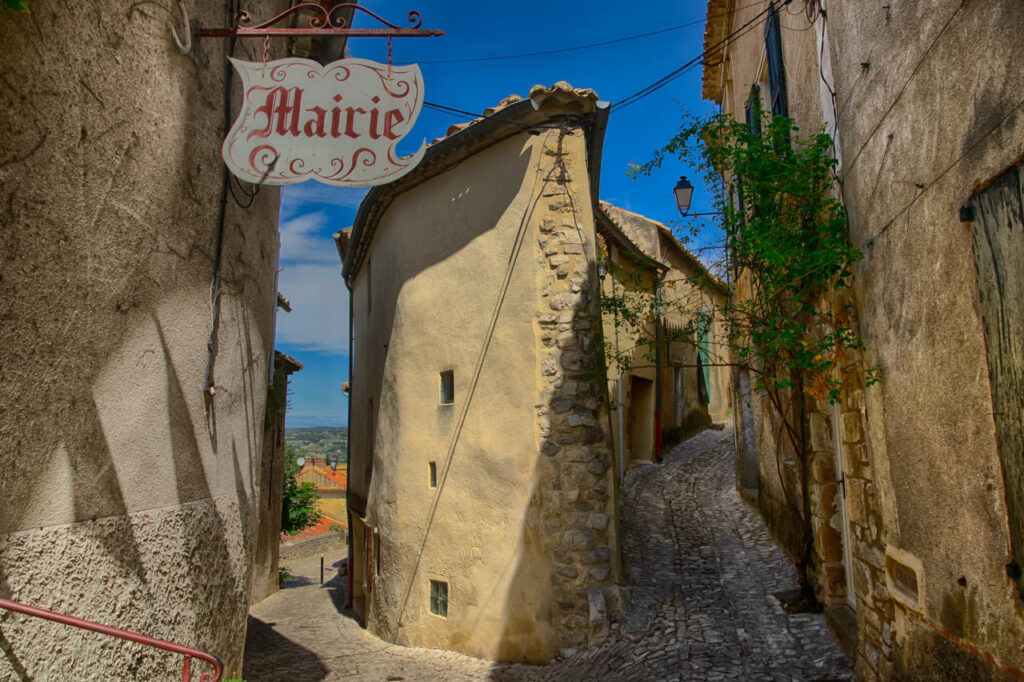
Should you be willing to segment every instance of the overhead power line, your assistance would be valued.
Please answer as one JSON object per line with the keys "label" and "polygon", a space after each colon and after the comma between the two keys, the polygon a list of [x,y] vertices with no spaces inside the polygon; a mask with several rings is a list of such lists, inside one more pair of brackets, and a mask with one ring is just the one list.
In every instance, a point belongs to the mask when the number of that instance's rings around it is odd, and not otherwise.
{"label": "overhead power line", "polygon": [[484,62],[525,58],[563,53],[594,48],[636,40],[682,29],[702,24],[708,19],[716,18],[740,10],[762,4],[763,0],[759,0],[750,4],[735,8],[729,12],[714,15],[653,31],[582,45],[517,54],[470,58],[438,60],[422,60],[416,63],[421,64],[452,64]]}
{"label": "overhead power line", "polygon": [[[634,93],[612,104],[610,109],[620,110],[645,98],[679,78],[689,70],[703,63],[708,54],[712,54],[728,42],[745,34],[763,22],[767,16],[775,7],[777,3],[771,2],[769,6],[760,12],[742,26],[676,69]],[[489,118],[505,122],[511,122],[497,117],[474,113],[449,106],[428,102],[424,102],[424,106],[451,115],[460,116],[468,119]],[[523,124],[519,124],[525,127],[536,127]],[[783,0],[783,4],[788,4],[789,0]]]}
{"label": "overhead power line", "polygon": [[748,31],[764,21],[767,16],[776,7],[773,1],[768,7],[756,15],[741,27],[678,68],[636,92],[611,105],[611,109],[620,110],[643,99],[658,90],[664,87],[680,77],[690,69],[703,63],[709,53],[713,53],[728,42]]}

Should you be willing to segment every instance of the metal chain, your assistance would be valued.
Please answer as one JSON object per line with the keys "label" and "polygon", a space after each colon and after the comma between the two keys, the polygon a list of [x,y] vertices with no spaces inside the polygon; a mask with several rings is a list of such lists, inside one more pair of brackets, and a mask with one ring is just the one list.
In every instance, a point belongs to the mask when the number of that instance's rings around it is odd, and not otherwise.
{"label": "metal chain", "polygon": [[392,73],[392,40],[391,36],[388,36],[387,41],[387,76],[390,80]]}

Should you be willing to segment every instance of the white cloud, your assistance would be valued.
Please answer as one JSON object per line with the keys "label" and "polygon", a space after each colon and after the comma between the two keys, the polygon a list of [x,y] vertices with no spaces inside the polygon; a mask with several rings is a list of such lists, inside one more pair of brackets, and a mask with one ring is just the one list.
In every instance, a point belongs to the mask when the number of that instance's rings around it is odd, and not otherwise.
{"label": "white cloud", "polygon": [[277,342],[293,344],[303,350],[335,354],[344,354],[348,352],[348,293],[340,273],[341,263],[331,265],[308,263],[285,266],[279,274],[279,289],[292,303],[292,312],[277,311]]}
{"label": "white cloud", "polygon": [[310,204],[317,204],[342,208],[357,208],[367,192],[367,188],[351,188],[333,187],[314,181],[285,186],[282,193],[281,217],[286,220],[292,218]]}
{"label": "white cloud", "polygon": [[301,215],[280,223],[281,262],[288,262],[341,263],[333,240],[318,232],[327,225],[328,217],[323,211]]}

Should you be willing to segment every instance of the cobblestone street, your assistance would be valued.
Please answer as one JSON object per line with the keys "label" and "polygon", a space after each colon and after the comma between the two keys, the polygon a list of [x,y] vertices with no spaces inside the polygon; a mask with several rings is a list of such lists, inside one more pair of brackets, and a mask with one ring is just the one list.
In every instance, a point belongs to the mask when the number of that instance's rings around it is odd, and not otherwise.
{"label": "cobblestone street", "polygon": [[708,430],[676,447],[661,463],[631,469],[623,491],[623,542],[631,602],[624,621],[614,626],[611,637],[600,647],[542,667],[488,663],[456,654],[394,646],[373,637],[335,607],[342,600],[342,581],[336,578],[322,587],[318,583],[319,557],[292,565],[299,586],[284,590],[251,609],[245,676],[248,682],[351,679],[390,680],[821,680],[852,679],[852,673],[820,614],[787,614],[772,595],[796,588],[794,568],[773,542],[758,514],[739,498],[735,485],[732,429]]}

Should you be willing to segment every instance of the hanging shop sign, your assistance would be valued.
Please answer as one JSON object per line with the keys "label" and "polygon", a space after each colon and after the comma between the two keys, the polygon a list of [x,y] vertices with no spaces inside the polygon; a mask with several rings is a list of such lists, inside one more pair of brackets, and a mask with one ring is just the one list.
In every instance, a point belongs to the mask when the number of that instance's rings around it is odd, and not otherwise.
{"label": "hanging shop sign", "polygon": [[392,66],[362,59],[344,59],[324,65],[304,58],[289,58],[265,62],[253,62],[231,59],[244,87],[242,108],[223,145],[222,154],[227,167],[242,180],[271,185],[285,185],[312,179],[333,186],[363,187],[391,182],[412,170],[424,156],[426,141],[414,154],[401,158],[396,151],[397,144],[410,132],[420,112],[424,99],[423,79],[418,65]]}

